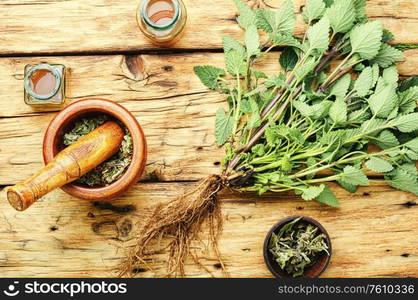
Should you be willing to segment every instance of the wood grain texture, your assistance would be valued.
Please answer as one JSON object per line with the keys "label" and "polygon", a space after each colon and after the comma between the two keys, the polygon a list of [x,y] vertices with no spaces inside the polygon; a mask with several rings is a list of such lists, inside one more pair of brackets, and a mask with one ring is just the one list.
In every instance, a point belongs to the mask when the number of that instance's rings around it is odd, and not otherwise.
{"label": "wood grain texture", "polygon": [[[66,87],[67,103],[82,98],[93,97],[110,98],[138,112],[141,108],[148,110],[147,106],[155,103],[175,105],[180,98],[208,98],[216,97],[219,102],[224,98],[215,92],[211,92],[199,81],[192,68],[197,65],[211,64],[219,67],[224,68],[224,61],[223,54],[206,52],[200,53],[194,53],[169,54],[117,55],[69,56],[0,58],[0,86],[8,88],[0,89],[0,96],[5,100],[0,102],[0,117],[13,117],[35,115],[43,115],[23,102],[23,82],[25,65],[42,62],[66,64],[67,70],[67,80]],[[418,49],[404,51],[404,59],[396,65],[401,76],[406,76],[418,75],[418,71],[415,67],[418,63]],[[269,74],[275,74],[281,70],[278,60],[280,52],[272,52],[256,63],[256,68],[264,71]],[[137,105],[140,101],[144,105]]]}
{"label": "wood grain texture", "polygon": [[[108,98],[121,104],[135,115],[143,127],[149,146],[148,164],[143,179],[152,178],[165,181],[172,180],[197,180],[207,175],[218,171],[218,164],[223,152],[214,144],[214,116],[218,107],[225,104],[225,96],[208,90],[193,73],[193,66],[203,64],[212,64],[223,67],[223,55],[219,53],[193,53],[172,55],[96,56],[87,56],[16,58],[0,58],[0,86],[8,87],[0,90],[1,99],[8,99],[0,102],[0,185],[13,184],[30,176],[43,165],[41,148],[44,131],[56,112],[39,112],[24,104],[22,87],[24,65],[38,61],[58,62],[67,65],[70,69],[67,82],[68,103],[86,97],[95,97]],[[406,76],[418,74],[415,67],[418,63],[418,50],[408,50],[404,61],[399,64],[399,72]],[[270,73],[277,72],[279,67],[278,60],[279,53],[271,53],[257,67]]]}
{"label": "wood grain texture", "polygon": [[[193,65],[212,64],[223,67],[221,48],[222,36],[242,37],[242,31],[236,24],[236,12],[231,0],[185,0],[190,15],[185,35],[175,46],[177,54],[170,54],[170,49],[158,49],[144,38],[136,24],[135,10],[139,1],[113,0],[2,0],[0,4],[0,100],[0,186],[11,185],[25,179],[43,166],[41,145],[45,130],[55,113],[32,110],[23,103],[23,69],[26,64],[43,61],[65,64],[69,69],[67,86],[69,102],[86,97],[108,98],[121,104],[131,111],[143,126],[149,145],[149,158],[143,180],[123,196],[110,203],[96,204],[71,197],[60,190],[48,194],[26,212],[18,213],[8,204],[4,190],[0,192],[0,272],[2,277],[96,277],[115,276],[115,268],[124,256],[123,246],[129,246],[149,207],[153,204],[163,202],[179,194],[193,183],[179,182],[195,180],[217,172],[224,151],[215,146],[213,132],[215,110],[221,105],[225,105],[224,96],[208,91],[193,74]],[[291,194],[268,195],[261,197],[250,194],[233,194],[226,190],[220,194],[223,205],[224,231],[219,244],[231,277],[267,277],[271,275],[264,264],[261,250],[265,235],[275,222],[290,215],[307,215],[320,221],[329,232],[333,243],[333,258],[323,277],[418,277],[418,198],[412,194],[395,190],[374,180],[370,187],[362,187],[353,195],[332,184],[342,206],[338,209],[327,207],[315,202],[306,202]],[[418,2],[414,0],[368,0],[367,13],[372,19],[378,19],[396,35],[395,43],[418,43]],[[417,75],[418,50],[407,50],[404,61],[398,64],[400,74],[404,76]],[[222,276],[214,255],[201,250],[201,245],[195,245],[204,266],[215,276]],[[153,256],[156,266],[156,274],[138,268],[138,276],[149,277],[162,274],[166,264],[164,255]],[[270,73],[278,71],[277,53],[272,53],[258,67]],[[305,30],[299,14],[306,0],[295,0],[295,12],[299,15],[295,33],[299,34]],[[187,269],[189,276],[206,277],[210,274],[188,262]],[[276,6],[284,0],[264,0],[268,5]],[[248,0],[252,6],[260,1]]]}
{"label": "wood grain texture", "polygon": [[[262,246],[265,236],[272,225],[279,220],[290,215],[305,215],[315,218],[326,228],[332,238],[333,254],[330,265],[322,277],[417,277],[418,271],[417,198],[411,194],[398,192],[382,184],[374,183],[369,187],[361,187],[354,195],[334,186],[342,208],[335,209],[313,202],[306,202],[291,194],[258,197],[254,195],[235,195],[224,190],[221,194],[224,223],[224,229],[220,242],[220,248],[231,277],[267,277],[271,276],[264,263],[262,255]],[[24,213],[17,213],[4,201],[0,201],[0,268],[4,277],[28,276],[69,277],[115,276],[115,268],[123,257],[124,251],[121,247],[131,244],[137,228],[137,221],[142,219],[147,207],[152,203],[158,203],[178,194],[193,183],[147,183],[137,185],[122,197],[109,204],[100,206],[70,197],[61,191],[54,191]],[[197,254],[206,268],[216,276],[222,276],[214,255],[202,250],[201,245],[195,245]],[[166,266],[165,255],[154,256],[155,273],[136,270],[141,277],[162,276]],[[189,262],[187,266],[188,275],[194,277],[211,276]]]}
{"label": "wood grain texture", "polygon": [[[138,51],[157,48],[141,34],[136,22],[136,9],[139,1],[113,0],[70,0],[66,1],[54,0],[5,0],[0,2],[1,55],[12,55],[36,53],[48,53],[57,52],[62,53]],[[236,24],[236,10],[231,0],[184,0],[187,6],[189,18],[184,37],[173,47],[181,49],[212,49],[221,47],[221,37],[225,35],[240,37],[242,32]],[[397,0],[393,1],[375,0],[369,0],[366,13],[373,19],[381,19],[384,26],[395,34],[395,43],[418,43],[418,21],[416,14],[418,3],[414,0]],[[301,7],[305,4],[306,0],[294,0],[295,11],[300,15]],[[304,25],[299,15],[295,33],[300,34],[304,29]],[[273,6],[279,5],[284,0],[270,0],[266,2]],[[247,0],[252,5],[261,1]],[[216,9],[207,9],[207,7],[216,7]]]}

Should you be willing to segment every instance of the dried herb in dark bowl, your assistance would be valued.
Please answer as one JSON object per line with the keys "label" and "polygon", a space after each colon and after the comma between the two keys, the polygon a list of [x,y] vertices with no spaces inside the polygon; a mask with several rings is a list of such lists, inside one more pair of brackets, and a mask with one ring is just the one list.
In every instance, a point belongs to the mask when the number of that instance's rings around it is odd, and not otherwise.
{"label": "dried herb in dark bowl", "polygon": [[269,242],[268,249],[273,256],[275,261],[284,272],[294,277],[302,276],[307,268],[313,266],[323,254],[330,255],[328,251],[328,247],[325,234],[315,225],[304,221],[299,217],[283,225],[276,233],[272,232]]}
{"label": "dried herb in dark bowl", "polygon": [[[130,165],[132,158],[133,145],[131,136],[127,128],[123,124],[119,123],[125,131],[124,139],[118,152],[110,158],[74,182],[92,187],[95,186],[103,186],[108,185],[116,181],[122,176],[129,165]],[[86,135],[107,121],[112,119],[107,115],[99,115],[91,118],[84,118],[75,122],[73,127],[68,133],[64,134],[63,143],[66,147],[75,142],[81,137]]]}

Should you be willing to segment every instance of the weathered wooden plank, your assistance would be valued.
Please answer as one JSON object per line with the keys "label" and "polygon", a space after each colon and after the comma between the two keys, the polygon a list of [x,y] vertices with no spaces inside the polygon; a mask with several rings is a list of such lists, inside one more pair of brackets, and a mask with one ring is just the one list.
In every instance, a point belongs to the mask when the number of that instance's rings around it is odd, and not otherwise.
{"label": "weathered wooden plank", "polygon": [[[0,12],[1,44],[0,55],[13,55],[25,53],[51,53],[56,52],[65,53],[88,52],[134,51],[156,48],[141,33],[136,23],[136,8],[139,1],[109,0],[93,0],[89,1],[77,0],[61,1],[51,0],[47,1],[27,0],[18,1],[8,0],[0,2]],[[176,48],[201,49],[221,48],[221,37],[225,35],[240,37],[242,32],[235,23],[236,11],[232,0],[212,0],[208,1],[184,0],[187,6],[189,18],[185,35],[175,46]],[[400,0],[392,1],[370,0],[367,6],[367,14],[373,19],[380,19],[386,28],[392,31],[396,37],[395,43],[418,43],[418,21],[415,14],[418,8],[416,0]],[[294,0],[295,12],[300,13],[301,7],[305,4],[305,0]],[[299,14],[295,33],[299,34],[305,29]],[[282,0],[267,1],[274,6],[284,1]],[[254,4],[260,1],[246,1]]]}
{"label": "weathered wooden plank", "polygon": [[[417,197],[411,194],[399,192],[375,181],[370,187],[362,187],[353,195],[333,185],[333,189],[341,203],[341,209],[330,208],[315,202],[306,202],[291,194],[268,195],[261,197],[246,194],[234,195],[225,191],[221,193],[224,227],[220,242],[220,248],[231,277],[264,277],[271,276],[263,262],[262,247],[265,235],[273,224],[282,218],[292,215],[305,215],[315,218],[325,226],[332,238],[333,254],[330,265],[323,277],[416,277],[418,273],[418,238]],[[61,191],[54,191],[23,213],[14,211],[4,199],[4,192],[0,193],[0,264],[2,277],[65,277],[92,277],[115,276],[115,268],[123,256],[122,246],[128,245],[135,232],[137,220],[142,219],[147,207],[175,196],[193,183],[139,183],[124,196],[112,202],[112,206],[97,206],[85,201],[72,198]],[[213,254],[197,251],[204,264],[215,276],[222,276]],[[157,276],[162,274],[166,264],[164,255],[154,256]],[[187,267],[189,277],[209,276],[203,271],[189,263]],[[149,271],[137,275],[147,277],[155,275]]]}
{"label": "weathered wooden plank", "polygon": [[[3,99],[0,103],[0,185],[12,184],[27,178],[43,165],[41,151],[43,135],[48,124],[55,114],[35,111],[23,103],[23,69],[25,64],[46,60],[52,63],[58,62],[66,64],[70,69],[68,80],[68,89],[69,102],[85,97],[102,97],[117,101],[133,112],[143,126],[149,145],[149,158],[145,178],[154,176],[161,180],[195,180],[211,173],[217,172],[217,164],[222,155],[222,150],[218,149],[214,143],[213,131],[214,117],[217,108],[224,103],[224,96],[207,90],[193,73],[193,66],[208,63],[223,66],[223,54],[202,53],[180,55],[99,56],[61,57],[47,58],[0,58],[0,71],[3,75],[0,79],[0,86],[2,86]],[[416,74],[416,68],[411,67],[418,61],[417,50],[408,50],[406,61],[398,65],[402,75]],[[279,54],[273,53],[260,63],[259,68],[269,73],[276,72],[278,65],[277,58]]]}
{"label": "weathered wooden plank", "polygon": [[[224,96],[207,90],[193,73],[193,66],[206,63],[223,66],[223,54],[205,53],[194,53],[177,55],[101,56],[93,56],[41,58],[0,58],[0,86],[2,86],[2,101],[0,101],[0,185],[12,184],[25,179],[43,165],[41,151],[43,135],[47,126],[56,113],[42,113],[33,110],[23,102],[23,69],[25,64],[43,61],[65,63],[70,69],[68,80],[68,89],[69,102],[85,97],[102,97],[117,101],[133,112],[143,126],[149,145],[149,155],[145,178],[153,176],[161,180],[195,180],[218,170],[218,163],[222,156],[222,151],[215,146],[213,137],[214,115],[217,108],[224,103]],[[418,59],[417,50],[408,50],[406,54],[406,61],[398,65],[401,75],[417,74],[413,67]],[[272,53],[257,67],[270,73],[278,71],[278,53]]]}
{"label": "weathered wooden plank", "polygon": [[[204,98],[215,97],[216,93],[209,93],[194,74],[193,69],[194,65],[211,64],[221,67],[225,66],[222,53],[186,53],[182,54],[156,55],[123,55],[36,57],[0,58],[0,71],[3,75],[0,79],[0,86],[5,87],[2,91],[3,101],[0,101],[0,117],[26,116],[37,112],[23,102],[23,87],[24,65],[42,62],[59,63],[67,65],[67,91],[68,103],[86,97],[95,97],[110,98],[125,105],[131,109],[146,109],[150,102],[158,102],[161,107],[167,105],[175,105],[179,98],[199,95]],[[404,61],[398,63],[399,73],[404,76],[418,75],[418,71],[415,67],[418,63],[418,49],[406,50]],[[268,53],[257,65],[257,68],[272,74],[281,70],[278,62],[279,52]],[[222,101],[222,96],[217,96],[218,101]]]}
{"label": "weathered wooden plank", "polygon": [[[217,165],[222,156],[222,150],[217,148],[214,144],[212,111],[216,111],[213,106],[211,113],[201,112],[202,100],[195,98],[201,96],[195,96],[193,101],[183,99],[177,100],[179,105],[169,106],[169,112],[164,115],[162,110],[156,108],[162,120],[157,122],[155,118],[140,111],[134,113],[143,126],[148,144],[148,162],[143,179],[151,177],[160,180],[182,180],[199,179],[209,173],[215,173],[218,169]],[[3,127],[1,131],[0,154],[0,184],[10,184],[23,180],[32,174],[43,165],[42,160],[42,142],[45,129],[51,118],[52,114],[42,116],[19,118],[7,118],[0,120]],[[24,122],[27,129],[23,134],[20,128]]]}

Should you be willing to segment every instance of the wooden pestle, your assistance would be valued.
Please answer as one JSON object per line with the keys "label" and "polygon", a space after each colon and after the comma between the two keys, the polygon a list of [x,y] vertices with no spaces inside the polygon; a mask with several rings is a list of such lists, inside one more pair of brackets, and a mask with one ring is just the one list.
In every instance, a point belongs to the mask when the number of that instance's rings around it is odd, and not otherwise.
{"label": "wooden pestle", "polygon": [[21,211],[26,209],[37,200],[54,189],[58,188],[79,178],[115,154],[119,149],[124,137],[124,131],[116,122],[108,121],[88,134],[82,137],[76,142],[72,144],[57,154],[52,161],[32,176],[22,183],[14,185],[8,189],[7,194],[8,201],[16,210]]}

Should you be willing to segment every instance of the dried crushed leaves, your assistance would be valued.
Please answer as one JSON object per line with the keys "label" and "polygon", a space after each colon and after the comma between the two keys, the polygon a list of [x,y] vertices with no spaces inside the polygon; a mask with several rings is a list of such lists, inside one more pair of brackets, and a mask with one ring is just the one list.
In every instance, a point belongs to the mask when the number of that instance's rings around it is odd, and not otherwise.
{"label": "dried crushed leaves", "polygon": [[294,277],[303,275],[306,268],[313,265],[316,261],[324,252],[329,256],[325,235],[319,231],[319,228],[311,224],[301,221],[300,223],[301,218],[296,218],[296,219],[282,226],[277,234],[273,232],[270,238],[269,245],[269,250],[273,255],[275,260],[283,271]]}
{"label": "dried crushed leaves", "polygon": [[[125,135],[120,148],[118,152],[110,158],[80,178],[75,182],[89,186],[103,186],[108,185],[119,179],[123,174],[131,162],[132,158],[133,145],[131,136],[126,127],[121,124],[125,131]],[[91,118],[84,118],[75,122],[73,129],[64,135],[63,142],[64,145],[68,146],[75,142],[80,138],[84,136],[112,118],[106,115],[99,115]]]}

